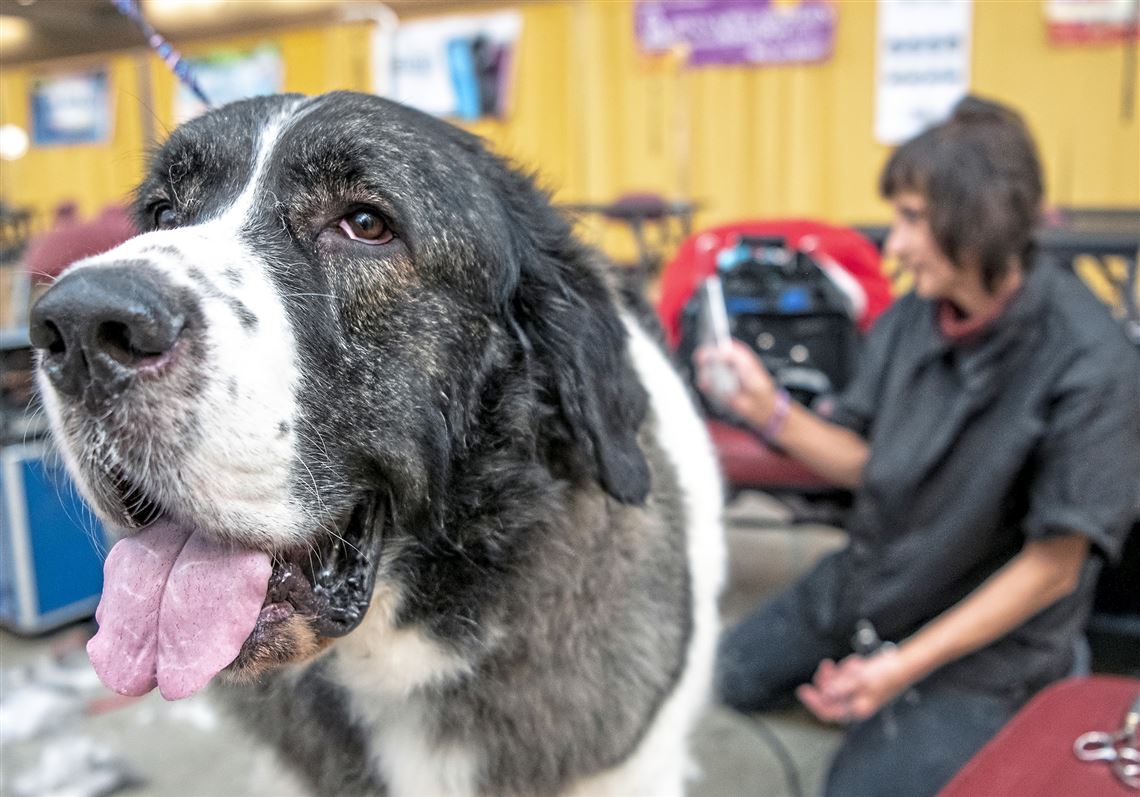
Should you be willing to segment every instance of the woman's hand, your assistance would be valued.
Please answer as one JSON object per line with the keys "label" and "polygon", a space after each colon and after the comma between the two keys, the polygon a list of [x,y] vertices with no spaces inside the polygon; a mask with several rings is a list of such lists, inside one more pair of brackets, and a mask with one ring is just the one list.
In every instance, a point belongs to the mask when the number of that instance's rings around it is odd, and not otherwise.
{"label": "woman's hand", "polygon": [[811,683],[798,687],[797,697],[821,720],[836,723],[868,718],[912,685],[946,664],[968,655],[1006,634],[1077,588],[1088,553],[1089,539],[1085,534],[1073,533],[1027,542],[1022,551],[963,599],[896,647],[885,647],[870,656],[849,655],[838,665],[829,660],[821,662]]}
{"label": "woman's hand", "polygon": [[826,722],[847,722],[863,720],[873,715],[908,688],[912,682],[897,649],[893,647],[886,647],[870,656],[850,655],[837,665],[830,660],[821,661],[811,684],[804,684],[796,690],[797,697],[819,719]]}
{"label": "woman's hand", "polygon": [[[697,384],[701,391],[753,428],[765,441],[776,444],[783,453],[805,464],[832,484],[853,489],[861,483],[863,469],[869,455],[868,445],[860,436],[848,429],[820,418],[788,397],[777,385],[759,358],[744,344],[733,339],[729,345],[703,346],[694,351],[693,361],[697,371]],[[725,374],[729,376],[727,380],[716,378]]]}
{"label": "woman's hand", "polygon": [[[726,408],[758,428],[764,427],[775,409],[777,388],[772,377],[756,355],[744,344],[734,339],[728,346],[703,346],[697,349],[693,357],[698,373],[697,383],[702,392]],[[725,368],[735,376],[735,388],[724,393],[713,373],[717,367]]]}

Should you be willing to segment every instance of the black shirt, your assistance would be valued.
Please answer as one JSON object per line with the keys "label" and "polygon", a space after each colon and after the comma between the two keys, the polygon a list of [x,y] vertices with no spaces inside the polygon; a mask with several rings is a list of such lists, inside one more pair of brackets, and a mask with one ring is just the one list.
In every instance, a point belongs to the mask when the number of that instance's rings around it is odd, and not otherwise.
{"label": "black shirt", "polygon": [[857,618],[870,618],[884,639],[902,639],[955,604],[1019,552],[1026,541],[1075,532],[1089,537],[1093,551],[1076,591],[985,648],[949,664],[930,677],[941,683],[1021,697],[1066,674],[1072,666],[1073,640],[1086,620],[1101,559],[1115,559],[1140,501],[1140,357],[1117,324],[1074,274],[1042,259],[1000,317],[970,344],[952,344],[937,328],[934,303],[911,295],[901,298],[880,319],[870,335],[860,371],[835,406],[833,419],[867,436],[870,452],[849,524],[850,546],[821,566],[819,577],[831,581],[819,597],[834,604],[823,612],[835,633],[847,633]]}

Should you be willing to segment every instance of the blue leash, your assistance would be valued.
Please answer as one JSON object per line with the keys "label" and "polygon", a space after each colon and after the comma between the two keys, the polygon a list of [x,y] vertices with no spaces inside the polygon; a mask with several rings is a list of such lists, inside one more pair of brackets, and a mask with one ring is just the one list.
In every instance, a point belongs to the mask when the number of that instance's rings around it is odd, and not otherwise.
{"label": "blue leash", "polygon": [[196,80],[189,62],[143,17],[138,0],[111,0],[112,4],[138,27],[144,35],[148,44],[182,83],[200,100],[210,109],[213,105]]}

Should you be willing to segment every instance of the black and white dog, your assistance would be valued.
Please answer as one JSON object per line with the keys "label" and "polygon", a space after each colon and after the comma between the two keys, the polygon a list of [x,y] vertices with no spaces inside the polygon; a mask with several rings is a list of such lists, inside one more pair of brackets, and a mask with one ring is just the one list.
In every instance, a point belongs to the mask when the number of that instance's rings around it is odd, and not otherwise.
{"label": "black and white dog", "polygon": [[462,130],[376,97],[337,93],[315,98],[277,96],[232,104],[178,128],[157,154],[136,198],[142,234],[108,253],[75,263],[33,308],[31,335],[41,354],[39,385],[64,457],[92,506],[124,535],[112,550],[91,658],[105,683],[128,695],[159,688],[170,699],[192,694],[221,672],[227,698],[324,795],[677,795],[683,791],[688,733],[708,694],[717,625],[715,601],[722,580],[721,495],[711,448],[684,388],[655,341],[619,299],[598,254],[580,243],[540,190]]}

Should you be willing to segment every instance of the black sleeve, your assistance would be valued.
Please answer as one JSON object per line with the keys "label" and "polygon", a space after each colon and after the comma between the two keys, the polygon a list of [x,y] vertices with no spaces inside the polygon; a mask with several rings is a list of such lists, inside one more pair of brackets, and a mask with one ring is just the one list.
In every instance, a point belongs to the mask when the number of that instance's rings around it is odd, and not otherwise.
{"label": "black sleeve", "polygon": [[877,409],[880,404],[885,375],[897,337],[897,332],[902,318],[907,312],[911,297],[904,297],[887,309],[877,320],[861,347],[858,366],[852,379],[842,392],[831,401],[816,408],[821,416],[850,429],[865,438],[869,437]]}
{"label": "black sleeve", "polygon": [[1063,378],[1051,407],[1030,494],[1030,505],[1024,533],[1032,540],[1076,532],[1087,536],[1098,551],[1111,561],[1118,559],[1125,535],[1140,505],[1140,361],[1131,356],[1116,364],[1086,353],[1076,359]]}

